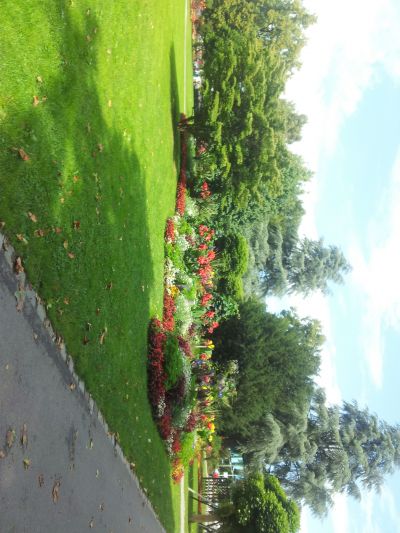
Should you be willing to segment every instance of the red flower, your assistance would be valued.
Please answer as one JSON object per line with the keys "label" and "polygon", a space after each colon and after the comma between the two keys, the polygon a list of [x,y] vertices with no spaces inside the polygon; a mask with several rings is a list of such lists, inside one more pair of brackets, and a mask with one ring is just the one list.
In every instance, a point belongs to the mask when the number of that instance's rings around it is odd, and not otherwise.
{"label": "red flower", "polygon": [[201,198],[205,199],[206,198],[210,196],[211,194],[210,190],[209,190],[207,182],[203,182],[202,187],[201,185],[201,190],[200,194]]}
{"label": "red flower", "polygon": [[175,238],[175,233],[174,222],[172,218],[169,218],[167,221],[166,225],[165,236],[166,240],[170,242],[174,242]]}
{"label": "red flower", "polygon": [[176,308],[174,300],[172,296],[165,292],[164,294],[164,298],[163,321],[163,326],[165,330],[169,331],[173,331],[175,323],[174,322],[174,315]]}
{"label": "red flower", "polygon": [[201,251],[205,251],[207,249],[207,245],[203,243],[204,244],[200,244],[198,247],[198,250]]}
{"label": "red flower", "polygon": [[205,293],[202,298],[201,301],[201,306],[205,306],[212,300],[213,296],[211,293]]}
{"label": "red flower", "polygon": [[209,328],[206,330],[210,333],[213,333],[214,330],[219,327],[219,323],[217,322],[213,322]]}
{"label": "red flower", "polygon": [[185,186],[181,181],[178,185],[177,197],[176,204],[176,209],[178,213],[182,216],[184,214],[186,202],[186,188]]}

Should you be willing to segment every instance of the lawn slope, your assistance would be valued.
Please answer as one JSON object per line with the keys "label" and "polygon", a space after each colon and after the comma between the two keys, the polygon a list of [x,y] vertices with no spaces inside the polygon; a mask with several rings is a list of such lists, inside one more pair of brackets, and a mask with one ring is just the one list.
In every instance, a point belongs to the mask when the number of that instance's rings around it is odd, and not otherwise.
{"label": "lawn slope", "polygon": [[[4,230],[22,256],[29,278],[45,302],[55,327],[63,337],[81,375],[105,416],[112,431],[118,434],[125,453],[135,464],[140,479],[168,531],[178,528],[172,505],[175,490],[171,488],[168,459],[153,423],[147,399],[146,381],[147,329],[149,317],[161,314],[163,289],[163,238],[165,219],[173,213],[179,150],[176,126],[180,111],[192,109],[191,54],[189,17],[185,20],[185,0],[121,0],[114,2],[99,0],[52,0],[16,2],[3,0],[0,17],[1,32],[0,39],[1,76],[0,81],[0,221],[5,222]],[[183,79],[184,47],[189,68],[187,80]],[[183,102],[184,83],[189,102]]]}

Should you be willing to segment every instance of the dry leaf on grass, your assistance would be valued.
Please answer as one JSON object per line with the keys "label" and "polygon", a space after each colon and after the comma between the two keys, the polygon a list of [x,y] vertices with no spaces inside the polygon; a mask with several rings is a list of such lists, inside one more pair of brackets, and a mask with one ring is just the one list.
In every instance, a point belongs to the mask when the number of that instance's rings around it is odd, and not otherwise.
{"label": "dry leaf on grass", "polygon": [[74,259],[75,258],[75,254],[71,252],[68,252],[68,256],[70,259]]}
{"label": "dry leaf on grass", "polygon": [[78,230],[80,229],[80,223],[81,225],[80,221],[74,221],[73,224],[73,229]]}
{"label": "dry leaf on grass", "polygon": [[54,231],[56,234],[60,234],[62,231],[63,230],[59,227],[56,227],[55,226]]}
{"label": "dry leaf on grass", "polygon": [[30,158],[28,154],[21,148],[20,147],[17,151],[22,160],[26,161],[30,160]]}
{"label": "dry leaf on grass", "polygon": [[32,222],[36,223],[37,221],[37,216],[31,212],[28,212],[28,217]]}
{"label": "dry leaf on grass", "polygon": [[69,305],[70,301],[69,303],[69,298],[65,297],[63,301],[65,305]]}
{"label": "dry leaf on grass", "polygon": [[42,77],[41,76],[37,76],[36,79],[36,80],[38,83],[42,83],[43,81]]}
{"label": "dry leaf on grass", "polygon": [[33,97],[33,106],[35,106],[39,105],[40,101],[38,97],[36,95],[34,96]]}
{"label": "dry leaf on grass", "polygon": [[76,184],[79,180],[80,179],[78,175],[74,175],[73,178],[73,180]]}
{"label": "dry leaf on grass", "polygon": [[101,334],[99,338],[99,341],[101,345],[103,345],[105,341],[105,337],[107,334],[107,327],[105,327],[105,328]]}
{"label": "dry leaf on grass", "polygon": [[19,241],[25,243],[23,244],[28,244],[28,242],[24,235],[22,234],[16,234],[16,236]]}
{"label": "dry leaf on grass", "polygon": [[59,495],[61,482],[58,480],[56,480],[53,486],[52,493],[52,498],[54,503],[57,503],[59,499]]}
{"label": "dry leaf on grass", "polygon": [[38,229],[34,231],[34,236],[37,237],[44,237],[45,235],[45,231],[42,229]]}
{"label": "dry leaf on grass", "polygon": [[63,243],[63,247],[66,249],[68,249],[68,242],[66,239]]}
{"label": "dry leaf on grass", "polygon": [[85,335],[82,342],[83,342],[84,345],[87,345],[89,342],[89,338]]}

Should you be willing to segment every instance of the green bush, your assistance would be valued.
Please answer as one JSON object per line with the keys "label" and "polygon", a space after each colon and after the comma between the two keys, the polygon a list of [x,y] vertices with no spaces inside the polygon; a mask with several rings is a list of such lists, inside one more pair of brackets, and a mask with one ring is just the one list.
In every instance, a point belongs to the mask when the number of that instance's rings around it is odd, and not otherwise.
{"label": "green bush", "polygon": [[174,335],[170,334],[167,337],[164,350],[165,364],[165,371],[167,376],[166,381],[166,389],[169,390],[175,386],[178,380],[182,376],[184,369],[184,363],[183,356],[180,350],[178,340]]}

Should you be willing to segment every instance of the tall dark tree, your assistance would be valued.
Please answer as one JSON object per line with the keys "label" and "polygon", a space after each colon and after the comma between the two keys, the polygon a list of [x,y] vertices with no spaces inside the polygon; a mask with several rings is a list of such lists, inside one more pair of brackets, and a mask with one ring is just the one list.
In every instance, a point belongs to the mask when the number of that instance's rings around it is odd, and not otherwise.
{"label": "tall dark tree", "polygon": [[307,427],[304,437],[307,444],[306,448],[282,448],[280,461],[272,467],[274,472],[290,495],[305,504],[309,505],[315,514],[324,515],[332,504],[334,493],[346,493],[359,499],[362,489],[379,489],[387,475],[392,473],[400,464],[400,425],[393,426],[379,419],[375,414],[371,414],[367,408],[361,409],[356,402],[344,402],[342,406],[327,406],[324,391],[317,390],[312,400]]}
{"label": "tall dark tree", "polygon": [[280,235],[282,242],[281,250],[277,245],[276,250],[281,252],[278,262],[274,256],[270,255],[267,260],[262,278],[264,286],[264,294],[270,293],[280,295],[287,293],[299,293],[306,295],[318,290],[324,293],[329,292],[329,282],[343,283],[345,275],[352,269],[339,247],[331,245],[325,246],[323,239],[313,240],[306,237],[296,242],[293,240],[292,246],[287,246],[288,242]]}
{"label": "tall dark tree", "polygon": [[[289,419],[304,419],[314,389],[313,378],[318,371],[320,360],[319,352],[323,341],[319,323],[313,320],[302,320],[293,311],[283,312],[279,316],[267,312],[263,303],[255,300],[247,300],[239,307],[240,317],[235,317],[222,324],[215,334],[216,358],[220,364],[233,360],[238,361],[239,375],[237,386],[237,395],[234,405],[224,411],[220,424],[223,432],[233,445],[240,446],[246,445],[249,453],[256,451],[248,444],[253,441],[255,446],[259,450],[257,440],[262,430],[268,436],[265,426],[271,421],[266,420],[266,415],[271,414],[275,420],[271,422],[284,426]],[[306,406],[305,410],[300,409],[302,405]]]}

